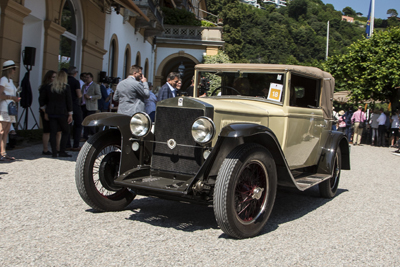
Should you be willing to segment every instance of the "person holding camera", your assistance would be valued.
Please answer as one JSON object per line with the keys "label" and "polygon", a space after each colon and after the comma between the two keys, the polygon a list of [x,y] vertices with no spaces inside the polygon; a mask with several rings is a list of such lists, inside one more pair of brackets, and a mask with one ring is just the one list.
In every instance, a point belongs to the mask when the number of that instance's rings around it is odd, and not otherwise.
{"label": "person holding camera", "polygon": [[168,74],[167,78],[167,82],[161,88],[158,94],[158,101],[164,100],[165,99],[172,98],[177,96],[177,90],[176,88],[178,83],[180,79],[180,74],[176,72],[172,72]]}
{"label": "person holding camera", "polygon": [[137,112],[145,112],[145,100],[149,98],[150,94],[149,87],[147,82],[147,78],[142,75],[142,67],[134,65],[132,65],[129,71],[129,76],[118,84],[114,95],[113,100],[119,102],[118,109],[117,113],[123,114],[131,116]]}

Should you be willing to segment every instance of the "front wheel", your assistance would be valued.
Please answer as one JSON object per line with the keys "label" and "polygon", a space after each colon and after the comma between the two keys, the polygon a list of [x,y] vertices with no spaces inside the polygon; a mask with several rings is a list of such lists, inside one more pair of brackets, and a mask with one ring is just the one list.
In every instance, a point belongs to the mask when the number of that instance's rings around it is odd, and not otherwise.
{"label": "front wheel", "polygon": [[112,129],[99,132],[91,137],[83,146],[78,156],[76,163],[75,178],[78,191],[83,200],[91,207],[99,211],[118,211],[122,210],[129,205],[135,196],[127,189],[114,184],[114,180],[117,179],[121,154],[121,135],[119,131],[115,129]]}
{"label": "front wheel", "polygon": [[256,236],[262,229],[265,225],[269,217],[273,207],[275,199],[277,187],[277,176],[275,163],[269,151],[257,144],[243,144],[233,150],[226,158],[221,165],[217,178],[214,191],[214,213],[218,224],[225,233],[236,238],[246,238]]}
{"label": "front wheel", "polygon": [[335,154],[333,174],[331,178],[319,184],[319,189],[321,197],[328,198],[333,198],[336,194],[338,187],[340,178],[341,170],[341,151],[339,147],[338,147]]}

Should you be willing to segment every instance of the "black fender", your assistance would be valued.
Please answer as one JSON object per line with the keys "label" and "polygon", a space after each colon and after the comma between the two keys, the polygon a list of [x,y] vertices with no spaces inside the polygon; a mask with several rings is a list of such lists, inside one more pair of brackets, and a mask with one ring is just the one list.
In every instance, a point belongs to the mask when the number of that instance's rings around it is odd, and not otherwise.
{"label": "black fender", "polygon": [[236,146],[246,143],[256,143],[261,145],[268,149],[273,156],[277,167],[278,177],[278,184],[285,186],[296,187],[295,182],[291,174],[279,142],[272,130],[267,127],[258,124],[248,123],[235,123],[226,126],[222,129],[218,137],[217,143],[206,161],[206,167],[210,162],[212,165],[208,171],[204,171],[205,177],[216,177],[224,159]]}
{"label": "black fender", "polygon": [[[87,116],[82,123],[83,126],[104,126],[117,127],[121,134],[121,148],[122,152],[120,164],[120,168],[119,173],[121,174],[136,167],[138,165],[143,163],[143,157],[146,161],[150,161],[152,150],[150,142],[146,142],[146,148],[143,141],[143,140],[133,138],[133,136],[130,130],[130,122],[131,116],[126,115],[117,113],[105,112],[97,113]],[[131,147],[133,141],[137,141],[141,144],[141,148],[137,151],[133,151]],[[154,135],[151,133],[144,138],[147,140],[154,140]],[[140,152],[144,152],[144,156],[140,156]]]}
{"label": "black fender", "polygon": [[323,148],[318,164],[317,172],[325,174],[332,174],[333,172],[335,155],[338,147],[340,147],[341,153],[341,168],[345,170],[350,170],[350,153],[349,144],[346,136],[342,132],[336,131],[330,131],[329,135]]}

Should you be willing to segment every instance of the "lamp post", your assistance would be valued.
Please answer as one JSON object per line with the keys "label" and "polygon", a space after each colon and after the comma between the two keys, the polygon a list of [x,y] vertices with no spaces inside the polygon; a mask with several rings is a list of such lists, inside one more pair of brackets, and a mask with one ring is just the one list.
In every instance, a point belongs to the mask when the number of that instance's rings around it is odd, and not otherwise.
{"label": "lamp post", "polygon": [[185,69],[185,65],[184,67],[183,63],[182,61],[178,68],[178,71],[181,77],[182,78],[184,74]]}

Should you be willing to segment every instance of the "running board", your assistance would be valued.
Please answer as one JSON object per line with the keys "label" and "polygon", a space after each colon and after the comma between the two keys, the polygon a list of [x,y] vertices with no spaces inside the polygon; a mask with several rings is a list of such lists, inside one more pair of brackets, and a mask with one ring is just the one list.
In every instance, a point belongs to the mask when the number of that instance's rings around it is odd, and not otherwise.
{"label": "running board", "polygon": [[303,191],[316,185],[332,177],[330,176],[332,175],[324,174],[320,174],[316,173],[312,174],[308,173],[303,173],[301,174],[293,175],[295,179],[296,185],[297,186],[299,190]]}

